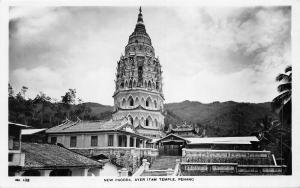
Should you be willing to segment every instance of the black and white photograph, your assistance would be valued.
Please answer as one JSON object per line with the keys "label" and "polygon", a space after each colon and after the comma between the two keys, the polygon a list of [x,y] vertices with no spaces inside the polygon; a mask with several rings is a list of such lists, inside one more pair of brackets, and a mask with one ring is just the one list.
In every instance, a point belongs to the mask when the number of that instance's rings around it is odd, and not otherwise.
{"label": "black and white photograph", "polygon": [[[299,142],[295,136],[295,110],[299,111],[292,100],[292,73],[296,65],[293,56],[297,54],[292,47],[295,39],[293,34],[295,6],[290,2],[283,4],[194,4],[154,4],[137,1],[131,4],[59,5],[48,4],[39,6],[28,3],[22,4],[14,3],[6,5],[7,11],[7,73],[2,100],[7,101],[0,107],[6,110],[2,131],[7,143],[3,151],[9,162],[3,165],[7,170],[3,173],[10,182],[27,181],[27,186],[36,179],[51,181],[52,176],[65,177],[67,182],[84,176],[84,181],[97,180],[108,186],[118,183],[118,187],[141,181],[157,184],[166,183],[172,185],[188,183],[199,185],[199,178],[214,178],[209,181],[236,177],[257,179],[271,178],[275,180],[286,178],[281,183],[287,182],[286,186],[295,187],[295,181],[286,181],[297,176]],[[270,182],[262,187],[275,187],[275,183]],[[236,185],[246,186],[241,180]]]}

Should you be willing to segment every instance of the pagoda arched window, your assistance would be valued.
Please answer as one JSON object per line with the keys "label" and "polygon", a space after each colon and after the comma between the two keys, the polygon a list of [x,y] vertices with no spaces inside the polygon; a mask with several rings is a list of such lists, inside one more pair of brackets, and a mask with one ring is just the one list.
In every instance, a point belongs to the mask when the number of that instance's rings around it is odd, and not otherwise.
{"label": "pagoda arched window", "polygon": [[136,87],[136,81],[134,79],[133,83],[133,87]]}
{"label": "pagoda arched window", "polygon": [[137,116],[134,121],[134,125],[135,127],[139,125],[139,120]]}
{"label": "pagoda arched window", "polygon": [[157,103],[155,99],[154,102],[154,107],[157,108]]}
{"label": "pagoda arched window", "polygon": [[134,101],[132,97],[130,96],[128,99],[129,106],[134,106]]}
{"label": "pagoda arched window", "polygon": [[151,83],[152,82],[148,81],[148,88],[151,88]]}
{"label": "pagoda arched window", "polygon": [[136,97],[135,102],[136,105],[139,105],[139,101],[138,97]]}
{"label": "pagoda arched window", "polygon": [[122,107],[125,107],[126,103],[126,100],[124,98],[122,101]]}
{"label": "pagoda arched window", "polygon": [[129,122],[133,125],[133,119],[131,115],[129,115],[128,118]]}
{"label": "pagoda arched window", "polygon": [[152,102],[150,97],[148,97],[146,101],[146,107],[150,107]]}
{"label": "pagoda arched window", "polygon": [[128,81],[126,79],[125,83],[125,87],[128,88]]}
{"label": "pagoda arched window", "polygon": [[132,88],[132,84],[133,84],[131,79],[129,82],[129,88]]}
{"label": "pagoda arched window", "polygon": [[145,101],[143,97],[142,99],[141,101],[141,105],[145,106],[143,105],[145,105]]}
{"label": "pagoda arched window", "polygon": [[146,126],[152,126],[152,119],[149,115],[148,118],[146,120]]}
{"label": "pagoda arched window", "polygon": [[120,87],[122,90],[124,87],[124,82],[121,82]]}

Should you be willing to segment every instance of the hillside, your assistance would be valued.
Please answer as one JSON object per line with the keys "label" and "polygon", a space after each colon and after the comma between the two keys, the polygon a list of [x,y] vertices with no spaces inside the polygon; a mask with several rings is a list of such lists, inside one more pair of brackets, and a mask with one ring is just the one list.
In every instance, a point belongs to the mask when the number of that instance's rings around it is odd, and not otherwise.
{"label": "hillside", "polygon": [[206,127],[208,137],[209,136],[227,136],[244,135],[248,135],[252,133],[255,128],[254,122],[262,118],[266,115],[271,115],[275,117],[276,115],[271,112],[271,108],[270,103],[239,103],[231,101],[225,102],[216,102],[205,104],[199,102],[191,101],[185,101],[178,103],[170,103],[165,105],[166,113],[166,120],[173,124],[180,123],[180,121],[195,122],[202,127]]}
{"label": "hillside", "polygon": [[[186,100],[182,102],[165,104],[165,122],[167,125],[170,124],[175,125],[183,123],[184,121],[196,123],[203,129],[205,126],[208,136],[224,136],[247,135],[251,134],[255,129],[254,122],[262,118],[267,114],[276,117],[276,115],[271,112],[271,107],[269,102],[263,103],[240,103],[231,101],[225,102],[216,102],[205,104],[199,102]],[[104,117],[110,117],[113,107],[111,106],[107,106],[96,103],[84,103],[91,108],[91,115],[99,118],[100,119]]]}
{"label": "hillside", "polygon": [[[205,104],[193,101],[184,101],[182,102],[165,104],[165,109],[164,113],[165,117],[165,130],[167,130],[169,124],[176,125],[181,124],[185,121],[195,123],[200,127],[200,130],[206,129],[207,136],[226,136],[249,135],[258,127],[253,126],[257,120],[262,118],[266,115],[276,116],[271,112],[270,103],[261,103],[257,104],[253,103],[239,103],[231,101],[225,102],[216,102]],[[30,125],[37,128],[48,128],[59,124],[68,117],[70,119],[76,121],[78,117],[83,120],[89,120],[110,119],[112,115],[113,107],[96,103],[88,102],[75,105],[65,105],[62,103],[52,103],[49,101],[44,101],[37,98],[33,100],[30,99],[26,100],[19,96],[9,98],[9,121],[26,124]]]}

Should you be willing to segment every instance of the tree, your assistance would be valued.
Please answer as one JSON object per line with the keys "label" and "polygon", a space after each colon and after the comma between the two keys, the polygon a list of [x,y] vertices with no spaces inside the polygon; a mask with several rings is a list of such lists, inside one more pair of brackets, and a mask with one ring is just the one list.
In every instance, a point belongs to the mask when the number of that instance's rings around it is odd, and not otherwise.
{"label": "tree", "polygon": [[21,90],[24,100],[26,96],[25,95],[28,89],[28,87],[24,86],[22,86]]}
{"label": "tree", "polygon": [[51,98],[44,93],[43,92],[39,92],[41,93],[37,95],[33,101],[34,104],[37,105],[41,105],[41,120],[40,118],[41,125],[42,125],[44,121],[45,109],[46,106],[50,106],[51,104]]}
{"label": "tree", "polygon": [[285,72],[280,74],[276,77],[276,81],[281,82],[277,89],[280,94],[272,100],[272,109],[278,112],[278,113],[282,115],[280,116],[282,123],[286,123],[290,124],[291,122],[291,113],[292,93],[292,68],[293,67],[290,66],[286,67]]}
{"label": "tree", "polygon": [[272,100],[272,109],[278,113],[281,124],[281,127],[285,129],[286,133],[285,135],[281,135],[281,153],[282,153],[287,165],[287,174],[291,174],[292,172],[292,163],[291,138],[291,117],[292,95],[292,68],[291,66],[287,66],[284,73],[279,74],[276,78],[276,82],[277,81],[281,83],[278,87],[277,89],[280,94]]}
{"label": "tree", "polygon": [[64,96],[62,96],[62,103],[66,104],[68,105],[73,104],[75,103],[76,95],[76,89],[68,89],[70,90],[66,92]]}
{"label": "tree", "polygon": [[[274,120],[271,116],[265,115],[265,117],[257,121],[256,122],[255,124],[257,128],[257,130],[254,134],[260,141],[263,145],[267,145],[271,143],[278,144],[280,141],[281,143],[281,136],[286,134],[287,133],[285,129],[283,129],[279,120]],[[285,146],[289,148],[289,146],[284,143],[283,143]]]}
{"label": "tree", "polygon": [[70,109],[72,104],[75,104],[76,94],[76,89],[68,89],[70,90],[66,92],[64,96],[62,96],[62,102],[67,110],[67,118],[70,118]]}
{"label": "tree", "polygon": [[9,83],[8,86],[8,91],[9,97],[13,97],[14,91],[11,85]]}

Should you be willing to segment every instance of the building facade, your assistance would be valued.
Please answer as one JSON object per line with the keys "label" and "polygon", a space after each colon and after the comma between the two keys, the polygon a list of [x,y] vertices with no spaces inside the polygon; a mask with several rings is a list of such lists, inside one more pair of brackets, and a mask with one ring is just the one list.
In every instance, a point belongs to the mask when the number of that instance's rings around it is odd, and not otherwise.
{"label": "building facade", "polygon": [[158,138],[162,136],[162,129],[164,125],[163,104],[164,98],[162,90],[162,72],[159,60],[155,55],[155,52],[151,42],[151,39],[147,33],[143,20],[142,11],[140,7],[137,23],[133,32],[129,37],[129,41],[125,48],[125,55],[121,56],[117,64],[117,70],[115,84],[115,91],[113,95],[114,101],[114,108],[113,119],[116,120],[127,117],[139,133],[152,138]]}

